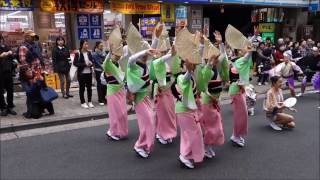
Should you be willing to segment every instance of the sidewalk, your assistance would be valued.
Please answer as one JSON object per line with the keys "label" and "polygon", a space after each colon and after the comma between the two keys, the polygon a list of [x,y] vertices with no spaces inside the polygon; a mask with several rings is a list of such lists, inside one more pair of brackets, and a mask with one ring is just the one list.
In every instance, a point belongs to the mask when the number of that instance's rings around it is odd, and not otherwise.
{"label": "sidewalk", "polygon": [[[19,114],[15,116],[9,115],[5,117],[0,116],[0,133],[16,131],[35,128],[51,126],[78,122],[99,119],[108,117],[106,106],[101,106],[98,104],[97,93],[96,89],[93,87],[93,94],[92,101],[96,108],[85,109],[80,107],[79,93],[77,88],[72,88],[71,92],[74,96],[73,98],[65,99],[62,98],[59,92],[59,98],[53,102],[53,105],[55,110],[55,114],[51,116],[46,115],[39,119],[25,119],[22,115],[26,110],[26,97],[23,92],[15,93],[14,99],[15,107],[15,111]],[[265,94],[270,87],[270,85],[265,85],[263,86],[255,86],[258,95],[261,94]],[[223,92],[221,96],[221,100],[224,101],[230,98],[227,92]],[[297,86],[300,86],[300,82],[296,82]],[[129,112],[129,114],[133,114],[135,112]],[[127,109],[130,109],[129,105]]]}

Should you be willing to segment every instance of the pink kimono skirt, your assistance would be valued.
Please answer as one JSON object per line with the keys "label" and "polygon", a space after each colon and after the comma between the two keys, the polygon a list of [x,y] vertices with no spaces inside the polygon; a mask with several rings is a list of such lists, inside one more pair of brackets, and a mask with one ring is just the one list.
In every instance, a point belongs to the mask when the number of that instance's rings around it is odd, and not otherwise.
{"label": "pink kimono skirt", "polygon": [[204,144],[207,145],[222,145],[224,142],[224,134],[222,120],[220,112],[220,108],[219,105],[215,105],[218,107],[216,107],[212,104],[202,104],[201,109],[202,117],[201,115],[200,121],[204,136]]}
{"label": "pink kimono skirt", "polygon": [[202,162],[204,157],[204,150],[203,135],[201,129],[200,123],[198,119],[198,115],[196,111],[188,111],[190,112],[178,113],[177,114],[177,121],[180,128],[181,137],[180,144],[180,154],[186,158],[190,160],[194,160],[194,162]]}
{"label": "pink kimono skirt", "polygon": [[107,96],[106,98],[108,102],[107,110],[109,115],[109,130],[111,134],[111,135],[116,136],[123,137],[127,137],[128,135],[128,121],[127,110],[126,97],[126,93],[124,89],[120,89],[117,93]]}
{"label": "pink kimono skirt", "polygon": [[174,138],[177,136],[177,127],[176,122],[175,107],[175,103],[174,98],[172,94],[171,89],[167,89],[167,90],[161,92],[161,94],[156,97],[155,109],[156,111],[156,133],[166,140]]}
{"label": "pink kimono skirt", "polygon": [[139,130],[139,137],[135,144],[135,148],[143,149],[150,153],[154,144],[155,135],[154,118],[154,114],[152,104],[150,99],[147,95],[142,101],[136,104],[135,108],[137,119]]}
{"label": "pink kimono skirt", "polygon": [[244,93],[239,93],[237,94],[232,96],[233,117],[233,135],[237,137],[243,136],[247,135],[248,131],[248,115],[246,102]]}

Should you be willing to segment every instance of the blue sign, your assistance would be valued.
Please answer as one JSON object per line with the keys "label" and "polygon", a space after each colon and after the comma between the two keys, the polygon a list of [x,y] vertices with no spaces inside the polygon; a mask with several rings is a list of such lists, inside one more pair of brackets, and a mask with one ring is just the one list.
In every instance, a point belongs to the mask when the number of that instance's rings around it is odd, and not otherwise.
{"label": "blue sign", "polygon": [[319,11],[319,4],[317,3],[310,3],[309,7],[309,11],[310,11],[314,12]]}
{"label": "blue sign", "polygon": [[91,28],[90,35],[92,40],[93,39],[102,39],[102,34],[101,27],[94,27],[96,28]]}
{"label": "blue sign", "polygon": [[89,26],[89,15],[87,14],[78,14],[77,17],[77,22],[78,26]]}
{"label": "blue sign", "polygon": [[78,28],[78,38],[81,39],[89,39],[89,28],[87,27],[80,27],[82,28]]}
{"label": "blue sign", "polygon": [[177,6],[176,9],[176,19],[187,19],[187,7],[185,6]]}
{"label": "blue sign", "polygon": [[90,17],[90,26],[101,26],[102,22],[101,24],[102,15],[100,14],[91,14]]}

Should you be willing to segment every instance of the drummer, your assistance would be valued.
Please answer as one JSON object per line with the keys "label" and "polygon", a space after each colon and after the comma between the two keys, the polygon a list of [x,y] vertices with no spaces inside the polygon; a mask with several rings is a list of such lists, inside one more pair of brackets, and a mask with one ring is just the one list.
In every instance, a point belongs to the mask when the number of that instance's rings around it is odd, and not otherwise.
{"label": "drummer", "polygon": [[264,106],[264,110],[266,111],[266,115],[267,117],[270,121],[270,125],[274,130],[278,130],[279,131],[283,129],[281,128],[286,128],[291,129],[295,127],[294,117],[291,115],[284,113],[284,110],[287,108],[292,111],[296,112],[296,109],[286,107],[283,102],[284,102],[283,95],[281,87],[282,87],[283,81],[281,77],[279,76],[274,76],[270,78],[272,85],[271,83],[271,88],[267,93],[266,100]]}

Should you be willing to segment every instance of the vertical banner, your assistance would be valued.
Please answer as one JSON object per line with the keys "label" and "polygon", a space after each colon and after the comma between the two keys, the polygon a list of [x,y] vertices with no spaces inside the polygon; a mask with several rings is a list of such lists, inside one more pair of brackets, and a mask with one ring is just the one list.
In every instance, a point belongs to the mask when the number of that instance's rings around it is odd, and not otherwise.
{"label": "vertical banner", "polygon": [[175,13],[174,15],[175,9],[175,5],[173,4],[161,4],[161,21],[167,23],[171,23],[175,21]]}
{"label": "vertical banner", "polygon": [[204,31],[204,35],[208,38],[210,35],[210,19],[208,18],[203,18],[204,29],[203,27]]}
{"label": "vertical banner", "polygon": [[192,19],[191,23],[191,27],[192,31],[201,31],[202,29],[202,8],[194,8],[196,7],[192,8],[191,13],[191,19]]}
{"label": "vertical banner", "polygon": [[187,7],[185,6],[179,5],[181,6],[177,6],[176,9],[176,26],[187,26]]}

